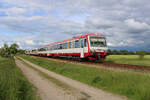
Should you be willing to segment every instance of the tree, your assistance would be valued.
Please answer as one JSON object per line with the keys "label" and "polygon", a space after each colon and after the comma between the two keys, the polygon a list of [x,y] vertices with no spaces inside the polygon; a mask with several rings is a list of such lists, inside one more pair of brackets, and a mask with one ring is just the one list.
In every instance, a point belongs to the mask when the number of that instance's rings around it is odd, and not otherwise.
{"label": "tree", "polygon": [[108,55],[112,55],[112,50],[110,49],[107,50]]}
{"label": "tree", "polygon": [[120,50],[120,54],[125,55],[129,54],[128,53],[128,50]]}
{"label": "tree", "polygon": [[115,55],[119,55],[120,53],[120,52],[116,50],[112,50],[112,54]]}
{"label": "tree", "polygon": [[147,51],[146,54],[149,55],[150,55],[150,51]]}
{"label": "tree", "polygon": [[140,59],[143,59],[146,53],[145,51],[137,51],[136,54],[138,54]]}
{"label": "tree", "polygon": [[0,56],[4,57],[15,56],[13,55],[17,54],[19,46],[18,45],[14,43],[14,45],[13,43],[10,47],[6,44],[3,44],[5,45],[1,48],[0,49]]}
{"label": "tree", "polygon": [[10,55],[9,48],[7,44],[3,44],[5,45],[0,49],[0,55],[3,57],[9,57]]}
{"label": "tree", "polygon": [[132,51],[129,51],[128,54],[132,55],[136,54]]}
{"label": "tree", "polygon": [[10,54],[12,55],[16,55],[18,51],[19,46],[15,43],[13,44],[9,47]]}
{"label": "tree", "polygon": [[24,54],[25,52],[25,50],[19,49],[18,52],[20,54]]}

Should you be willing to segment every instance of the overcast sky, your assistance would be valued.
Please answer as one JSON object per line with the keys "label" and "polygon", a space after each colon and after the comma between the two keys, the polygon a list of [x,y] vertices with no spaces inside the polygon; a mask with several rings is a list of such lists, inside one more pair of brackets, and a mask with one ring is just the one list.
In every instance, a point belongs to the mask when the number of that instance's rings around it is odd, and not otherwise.
{"label": "overcast sky", "polygon": [[107,37],[107,41],[109,48],[113,48],[135,50],[150,50],[150,0],[0,0],[0,47],[5,43],[9,44],[16,43],[23,49],[28,49],[35,48],[42,45],[62,40],[69,38],[73,36],[80,35],[80,33],[99,33],[103,34]]}

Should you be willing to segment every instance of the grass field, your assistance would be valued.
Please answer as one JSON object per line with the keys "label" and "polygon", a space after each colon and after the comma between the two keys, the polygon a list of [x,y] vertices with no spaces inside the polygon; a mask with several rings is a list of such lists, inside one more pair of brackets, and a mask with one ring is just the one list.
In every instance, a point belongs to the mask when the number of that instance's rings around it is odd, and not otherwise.
{"label": "grass field", "polygon": [[144,58],[145,59],[139,59],[139,56],[137,55],[111,55],[107,56],[107,57],[105,61],[107,62],[111,62],[121,64],[126,64],[137,65],[150,66],[150,55],[146,55]]}
{"label": "grass field", "polygon": [[62,75],[69,77],[75,80],[77,80],[92,86],[103,89],[104,90],[110,91],[110,92],[126,96],[134,100],[150,100],[150,77],[146,74],[141,74],[133,72],[125,71],[122,72],[118,71],[109,70],[86,67],[85,65],[79,65],[71,63],[59,62],[54,61],[46,60],[42,58],[37,58],[24,55],[22,57],[34,63],[35,64],[42,66],[42,67],[55,72]]}
{"label": "grass field", "polygon": [[37,100],[35,92],[35,88],[31,85],[23,75],[20,69],[17,67],[16,66],[13,58],[1,58],[0,56],[0,100]]}

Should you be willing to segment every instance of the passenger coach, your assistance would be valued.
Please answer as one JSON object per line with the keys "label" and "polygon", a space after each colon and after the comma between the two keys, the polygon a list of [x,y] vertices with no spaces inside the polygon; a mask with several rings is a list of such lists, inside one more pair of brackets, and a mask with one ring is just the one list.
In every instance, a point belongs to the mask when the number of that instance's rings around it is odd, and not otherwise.
{"label": "passenger coach", "polygon": [[92,34],[84,34],[86,35],[77,36],[63,41],[57,42],[40,47],[36,50],[32,50],[33,52],[29,54],[42,56],[59,57],[63,57],[76,58],[88,60],[88,59],[95,60],[104,60],[107,54],[107,50],[106,37],[105,39],[104,35]]}

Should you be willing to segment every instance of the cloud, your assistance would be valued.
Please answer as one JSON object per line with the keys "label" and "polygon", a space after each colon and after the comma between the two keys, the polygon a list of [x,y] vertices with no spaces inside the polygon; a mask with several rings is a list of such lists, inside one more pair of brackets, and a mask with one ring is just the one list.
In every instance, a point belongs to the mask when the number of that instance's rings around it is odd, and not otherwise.
{"label": "cloud", "polygon": [[125,21],[125,22],[127,26],[129,29],[130,30],[134,32],[134,31],[137,32],[145,31],[150,30],[150,25],[149,25],[144,22],[140,22],[136,21],[133,19],[128,19],[126,20]]}
{"label": "cloud", "polygon": [[[65,0],[61,1],[57,0],[32,0],[28,1],[18,0],[6,0],[0,2],[0,30],[5,30],[7,32],[7,36],[0,37],[0,39],[6,41],[0,41],[0,45],[1,44],[8,41],[9,43],[16,42],[23,48],[34,48],[51,42],[63,40],[82,33],[94,33],[94,32],[103,34],[107,37],[108,45],[112,47],[136,47],[141,48],[150,46],[149,40],[148,36],[150,35],[150,13],[148,13],[150,9],[149,0],[111,0],[107,1],[101,0],[77,0],[79,1],[73,0]],[[2,31],[0,31],[0,35],[6,33]]]}
{"label": "cloud", "polygon": [[26,13],[26,9],[22,8],[12,7],[13,8],[1,9],[0,8],[0,12],[3,13],[7,14],[9,16],[14,16],[21,15]]}
{"label": "cloud", "polygon": [[35,44],[33,40],[25,40],[25,43],[30,45],[34,45]]}

